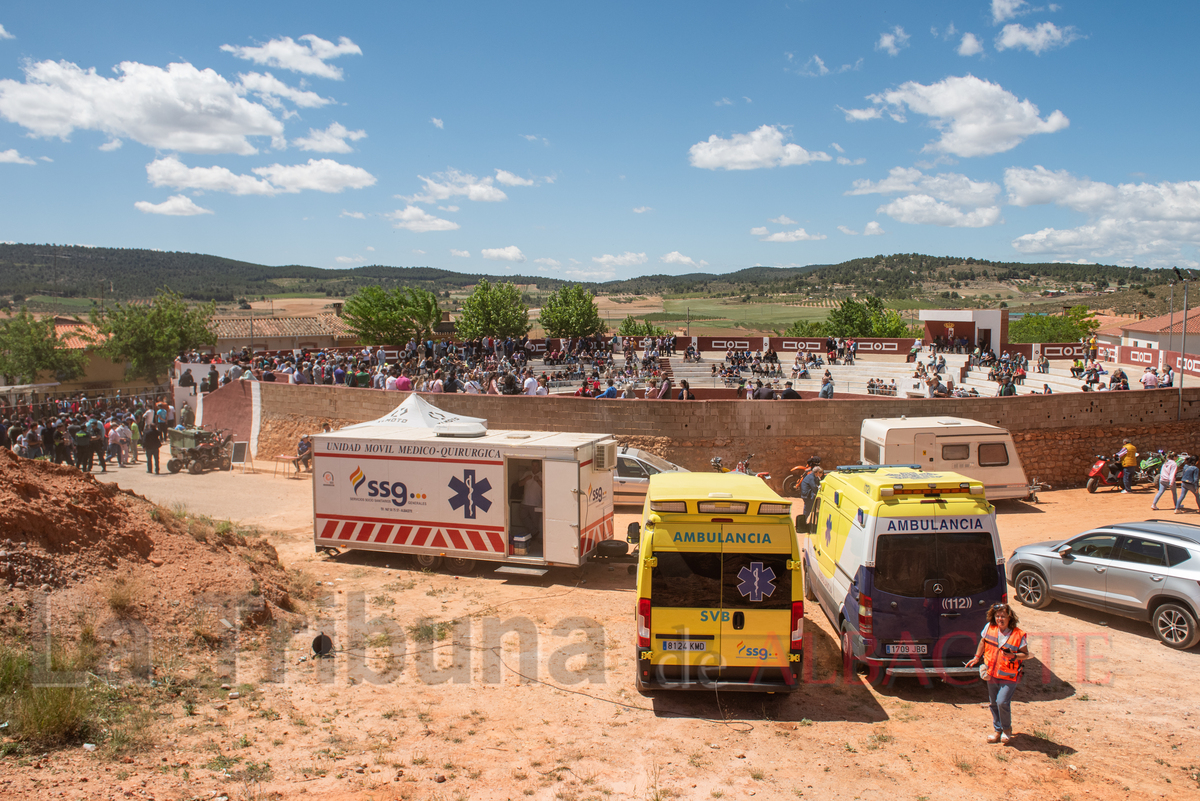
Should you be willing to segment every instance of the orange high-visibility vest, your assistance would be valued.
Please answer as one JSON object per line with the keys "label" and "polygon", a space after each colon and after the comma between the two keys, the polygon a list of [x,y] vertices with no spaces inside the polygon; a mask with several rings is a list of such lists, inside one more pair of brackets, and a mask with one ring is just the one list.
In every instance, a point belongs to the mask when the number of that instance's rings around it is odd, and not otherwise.
{"label": "orange high-visibility vest", "polygon": [[[985,644],[985,662],[988,668],[989,680],[1007,681],[1012,682],[1019,681],[1022,673],[1022,661],[1015,659],[1015,649],[1012,654],[1001,650],[999,642],[1000,628],[993,624],[988,626],[986,633],[983,639]],[[1005,644],[1020,643],[1026,636],[1024,632],[1018,628],[1013,627],[1007,639]]]}

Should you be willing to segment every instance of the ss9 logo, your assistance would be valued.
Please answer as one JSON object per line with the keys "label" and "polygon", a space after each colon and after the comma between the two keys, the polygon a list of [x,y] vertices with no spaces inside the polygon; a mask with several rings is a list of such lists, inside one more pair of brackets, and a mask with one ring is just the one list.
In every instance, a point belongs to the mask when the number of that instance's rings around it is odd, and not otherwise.
{"label": "ss9 logo", "polygon": [[368,497],[374,497],[391,498],[391,502],[394,506],[402,507],[407,503],[408,495],[406,486],[401,482],[395,482],[389,483],[385,481],[369,481],[367,485],[368,489]]}

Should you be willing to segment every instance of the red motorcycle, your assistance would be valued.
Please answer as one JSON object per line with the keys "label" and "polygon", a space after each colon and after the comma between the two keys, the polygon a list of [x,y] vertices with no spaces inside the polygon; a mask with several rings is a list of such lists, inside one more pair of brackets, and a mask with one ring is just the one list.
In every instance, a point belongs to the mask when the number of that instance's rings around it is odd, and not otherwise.
{"label": "red motorcycle", "polygon": [[[1118,456],[1107,457],[1103,455],[1096,455],[1096,460],[1089,471],[1086,486],[1088,493],[1095,493],[1100,486],[1110,486],[1120,489],[1124,489],[1124,468]],[[1135,471],[1131,485],[1138,483],[1137,467],[1127,468]]]}

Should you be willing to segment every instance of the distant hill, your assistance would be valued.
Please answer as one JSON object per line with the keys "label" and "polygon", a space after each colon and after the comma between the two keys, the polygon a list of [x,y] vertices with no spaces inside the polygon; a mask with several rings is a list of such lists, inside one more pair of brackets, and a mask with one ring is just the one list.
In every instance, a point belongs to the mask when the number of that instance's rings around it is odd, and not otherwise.
{"label": "distant hill", "polygon": [[[532,285],[548,291],[568,282],[547,276],[483,276],[425,267],[366,266],[352,269],[323,269],[301,265],[267,266],[203,254],[149,250],[22,244],[0,245],[0,297],[46,295],[63,298],[101,298],[127,300],[152,296],[163,285],[190,299],[228,301],[289,293],[343,296],[370,284],[417,286],[437,292],[454,292],[484,279]],[[600,294],[720,295],[778,293],[843,296],[852,292],[869,292],[890,299],[915,299],[984,282],[1031,282],[1040,287],[1098,289],[1122,286],[1138,291],[1169,282],[1168,271],[1100,265],[1000,262],[958,257],[896,254],[856,259],[839,264],[788,268],[757,266],[726,274],[650,275],[616,281],[584,284]]]}

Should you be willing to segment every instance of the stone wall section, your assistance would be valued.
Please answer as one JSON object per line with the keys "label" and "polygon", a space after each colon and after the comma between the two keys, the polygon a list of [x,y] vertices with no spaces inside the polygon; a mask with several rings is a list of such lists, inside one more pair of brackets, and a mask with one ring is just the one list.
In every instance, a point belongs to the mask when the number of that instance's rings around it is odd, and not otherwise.
{"label": "stone wall section", "polygon": [[[852,399],[785,401],[692,401],[598,400],[559,396],[537,398],[469,395],[425,395],[426,400],[448,411],[487,419],[489,428],[609,433],[625,444],[655,452],[694,471],[710,470],[709,459],[720,455],[728,466],[753,452],[752,469],[771,471],[776,488],[791,468],[818,454],[826,465],[857,463],[862,419],[907,416],[958,416],[1000,426],[1011,432],[1028,476],[1057,487],[1081,486],[1095,454],[1116,452],[1129,435],[1142,453],[1159,448],[1200,453],[1200,388],[1183,390],[1183,422],[1177,421],[1178,389],[967,399]],[[300,434],[319,432],[324,421],[335,428],[384,416],[405,399],[406,392],[263,383],[259,459],[294,452]]]}

